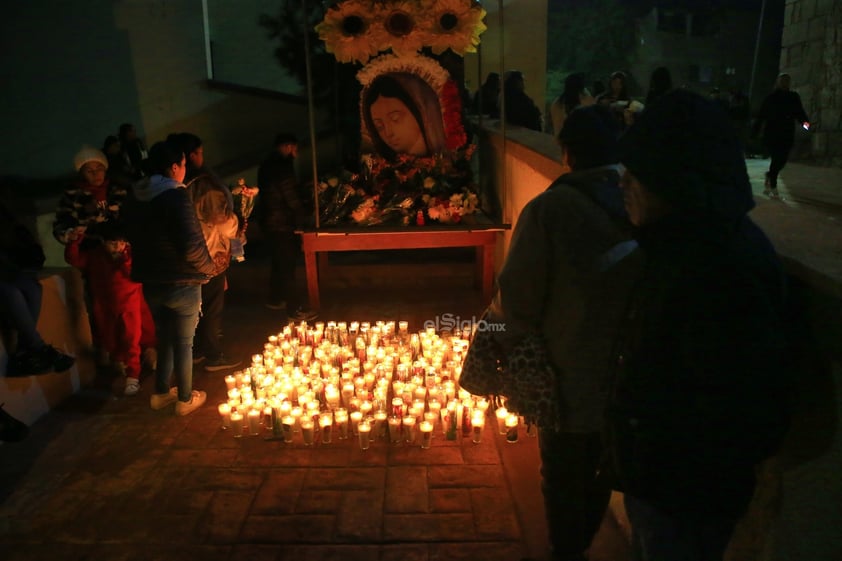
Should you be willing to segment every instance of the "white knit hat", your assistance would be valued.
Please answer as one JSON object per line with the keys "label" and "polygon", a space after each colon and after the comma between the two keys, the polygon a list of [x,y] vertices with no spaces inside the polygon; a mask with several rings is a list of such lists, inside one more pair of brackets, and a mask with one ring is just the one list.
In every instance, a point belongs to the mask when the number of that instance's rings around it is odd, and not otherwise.
{"label": "white knit hat", "polygon": [[83,146],[81,150],[75,155],[73,160],[75,169],[78,172],[86,163],[94,161],[100,163],[105,166],[106,170],[108,167],[108,161],[105,155],[98,149],[88,146]]}

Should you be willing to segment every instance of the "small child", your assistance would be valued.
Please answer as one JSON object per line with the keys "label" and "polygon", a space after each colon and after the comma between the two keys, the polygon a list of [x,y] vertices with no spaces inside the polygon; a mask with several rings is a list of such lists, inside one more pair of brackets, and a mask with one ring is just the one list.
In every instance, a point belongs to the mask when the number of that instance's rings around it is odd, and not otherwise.
{"label": "small child", "polygon": [[145,305],[141,284],[131,280],[131,251],[124,235],[115,222],[107,222],[97,226],[96,233],[103,243],[91,245],[81,243],[85,236],[84,232],[76,231],[68,235],[68,242],[65,249],[65,258],[68,263],[82,271],[88,281],[93,313],[100,345],[107,351],[117,367],[126,377],[124,392],[126,396],[135,396],[140,388],[139,380],[141,369],[141,340],[143,329],[143,312]]}

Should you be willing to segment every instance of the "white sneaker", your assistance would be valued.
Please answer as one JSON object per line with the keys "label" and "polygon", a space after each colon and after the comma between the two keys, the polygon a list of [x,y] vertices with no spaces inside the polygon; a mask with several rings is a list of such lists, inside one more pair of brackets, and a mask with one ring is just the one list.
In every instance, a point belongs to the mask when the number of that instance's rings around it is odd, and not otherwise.
{"label": "white sneaker", "polygon": [[152,394],[150,397],[150,405],[152,409],[159,410],[164,408],[177,401],[178,397],[177,393],[178,391],[177,387],[171,387],[169,392],[161,394]]}
{"label": "white sneaker", "polygon": [[176,415],[185,416],[193,412],[204,404],[207,397],[206,392],[193,389],[190,401],[184,402],[179,400],[176,404],[175,411]]}
{"label": "white sneaker", "polygon": [[136,396],[140,389],[140,384],[138,379],[132,378],[126,378],[126,383],[124,393],[125,396]]}

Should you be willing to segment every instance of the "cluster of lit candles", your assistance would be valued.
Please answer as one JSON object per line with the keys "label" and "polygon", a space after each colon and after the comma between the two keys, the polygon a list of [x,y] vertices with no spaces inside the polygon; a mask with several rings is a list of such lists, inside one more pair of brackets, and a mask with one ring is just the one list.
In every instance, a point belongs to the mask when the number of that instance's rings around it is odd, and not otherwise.
{"label": "cluster of lit candles", "polygon": [[[223,426],[237,438],[247,434],[311,446],[316,443],[329,444],[335,440],[358,439],[360,448],[366,451],[375,440],[430,448],[434,433],[439,432],[449,441],[469,436],[474,443],[481,442],[487,415],[491,404],[487,398],[472,395],[457,385],[470,335],[457,331],[442,337],[431,327],[419,333],[409,333],[407,321],[373,323],[364,322],[328,322],[289,324],[279,333],[268,338],[262,353],[253,355],[250,366],[225,377],[228,401],[217,405]],[[520,419],[501,406],[493,410],[498,430],[510,442],[517,442]]]}

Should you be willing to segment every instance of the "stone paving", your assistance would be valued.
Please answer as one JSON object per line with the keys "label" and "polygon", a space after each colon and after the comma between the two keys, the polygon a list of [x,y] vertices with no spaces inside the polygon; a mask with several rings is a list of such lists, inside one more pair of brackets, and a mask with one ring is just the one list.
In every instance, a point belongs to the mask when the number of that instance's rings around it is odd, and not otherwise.
{"label": "stone paving", "polygon": [[[147,403],[153,380],[145,378],[140,397],[119,397],[120,380],[103,379],[96,386],[76,394],[36,424],[26,442],[0,447],[0,559],[193,559],[400,560],[405,561],[479,559],[508,561],[542,553],[545,532],[537,482],[536,439],[522,435],[519,444],[509,445],[488,426],[479,445],[464,437],[454,442],[437,437],[429,450],[377,441],[365,452],[352,440],[306,447],[247,436],[237,439],[221,429],[215,404],[225,399],[224,371],[211,374],[195,367],[194,386],[208,392],[208,405],[186,418],[175,417],[172,408],[152,412]],[[418,276],[402,291],[389,290],[382,279],[371,279],[373,288],[325,289],[323,319],[347,320],[407,319],[413,327],[446,311],[467,319],[483,311],[479,293],[469,286],[432,289]],[[229,355],[244,360],[261,347],[267,335],[280,331],[281,317],[261,306],[267,268],[259,259],[233,266],[225,321]],[[471,264],[430,265],[458,270]],[[508,456],[518,466],[516,470],[505,464]]]}

